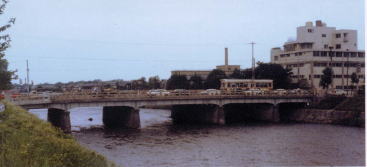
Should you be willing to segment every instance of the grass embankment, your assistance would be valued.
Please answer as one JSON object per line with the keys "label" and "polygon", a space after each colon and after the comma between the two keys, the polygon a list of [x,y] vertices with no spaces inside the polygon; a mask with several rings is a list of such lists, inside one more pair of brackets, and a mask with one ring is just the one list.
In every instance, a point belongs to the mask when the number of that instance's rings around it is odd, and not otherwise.
{"label": "grass embankment", "polygon": [[6,103],[6,109],[4,112],[0,112],[0,167],[101,167],[114,166],[114,164],[108,161],[102,156],[79,145],[71,135],[64,134],[61,130],[55,128],[49,123],[41,120],[19,107]]}

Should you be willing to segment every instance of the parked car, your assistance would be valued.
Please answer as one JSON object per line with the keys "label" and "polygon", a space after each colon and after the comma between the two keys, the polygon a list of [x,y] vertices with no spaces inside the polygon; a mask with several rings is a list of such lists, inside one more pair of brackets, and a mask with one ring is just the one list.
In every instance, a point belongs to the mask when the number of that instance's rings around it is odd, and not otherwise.
{"label": "parked car", "polygon": [[330,94],[339,95],[347,95],[347,91],[340,89],[336,89],[332,91],[329,91]]}
{"label": "parked car", "polygon": [[265,93],[263,90],[259,89],[251,89],[243,91],[245,95],[261,95]]}
{"label": "parked car", "polygon": [[153,90],[149,90],[147,93],[148,95],[153,96],[167,96],[171,93],[164,89],[151,89]]}
{"label": "parked car", "polygon": [[181,95],[189,95],[189,91],[184,89],[176,89],[172,91],[171,94],[178,96]]}
{"label": "parked car", "polygon": [[284,89],[277,89],[273,91],[275,94],[279,95],[283,95],[287,94],[287,91]]}
{"label": "parked car", "polygon": [[221,94],[220,90],[214,89],[207,89],[207,90],[200,92],[200,94],[207,95],[220,95]]}

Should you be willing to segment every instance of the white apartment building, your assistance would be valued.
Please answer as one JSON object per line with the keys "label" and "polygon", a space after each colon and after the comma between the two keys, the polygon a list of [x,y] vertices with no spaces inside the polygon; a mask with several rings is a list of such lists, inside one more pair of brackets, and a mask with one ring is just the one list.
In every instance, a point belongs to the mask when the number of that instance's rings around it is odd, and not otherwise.
{"label": "white apartment building", "polygon": [[322,21],[318,20],[314,26],[312,22],[306,22],[305,26],[297,27],[297,40],[285,42],[283,48],[277,47],[271,49],[271,62],[274,63],[280,64],[284,67],[291,68],[293,73],[291,77],[293,83],[302,82],[307,83],[312,88],[319,92],[322,88],[319,84],[323,70],[328,66],[332,68],[334,73],[333,78],[332,88],[349,90],[352,86],[351,77],[352,73],[356,73],[360,79],[359,84],[360,85],[365,82],[365,75],[364,71],[365,65],[365,55],[364,51],[358,50],[357,43],[357,31],[344,29],[338,30],[334,27],[328,27]]}

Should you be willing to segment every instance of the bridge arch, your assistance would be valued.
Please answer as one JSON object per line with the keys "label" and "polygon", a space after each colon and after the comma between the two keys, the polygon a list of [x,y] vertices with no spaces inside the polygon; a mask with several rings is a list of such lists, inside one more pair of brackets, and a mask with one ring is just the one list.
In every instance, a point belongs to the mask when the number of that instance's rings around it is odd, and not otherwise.
{"label": "bridge arch", "polygon": [[278,105],[271,103],[263,102],[265,103],[229,103],[224,105],[224,109],[226,116],[226,123],[246,122],[257,121],[263,121],[276,122],[279,120],[278,115]]}

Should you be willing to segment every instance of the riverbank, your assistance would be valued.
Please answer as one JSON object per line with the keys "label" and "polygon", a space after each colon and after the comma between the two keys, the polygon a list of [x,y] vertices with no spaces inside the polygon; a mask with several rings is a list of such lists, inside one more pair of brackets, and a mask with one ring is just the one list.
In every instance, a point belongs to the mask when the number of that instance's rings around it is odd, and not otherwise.
{"label": "riverbank", "polygon": [[349,97],[349,98],[341,96],[331,96],[325,98],[318,102],[313,104],[310,106],[305,108],[295,109],[284,111],[283,116],[283,120],[291,122],[309,123],[330,124],[334,124],[352,126],[365,127],[365,97],[361,96]]}
{"label": "riverbank", "polygon": [[68,166],[87,167],[103,167],[116,166],[110,162],[103,156],[95,152],[81,146],[77,142],[71,135],[64,134],[61,130],[54,128],[51,124],[41,120],[34,115],[18,107],[5,102],[5,111],[0,112],[0,166],[9,167],[27,166],[28,167]]}

